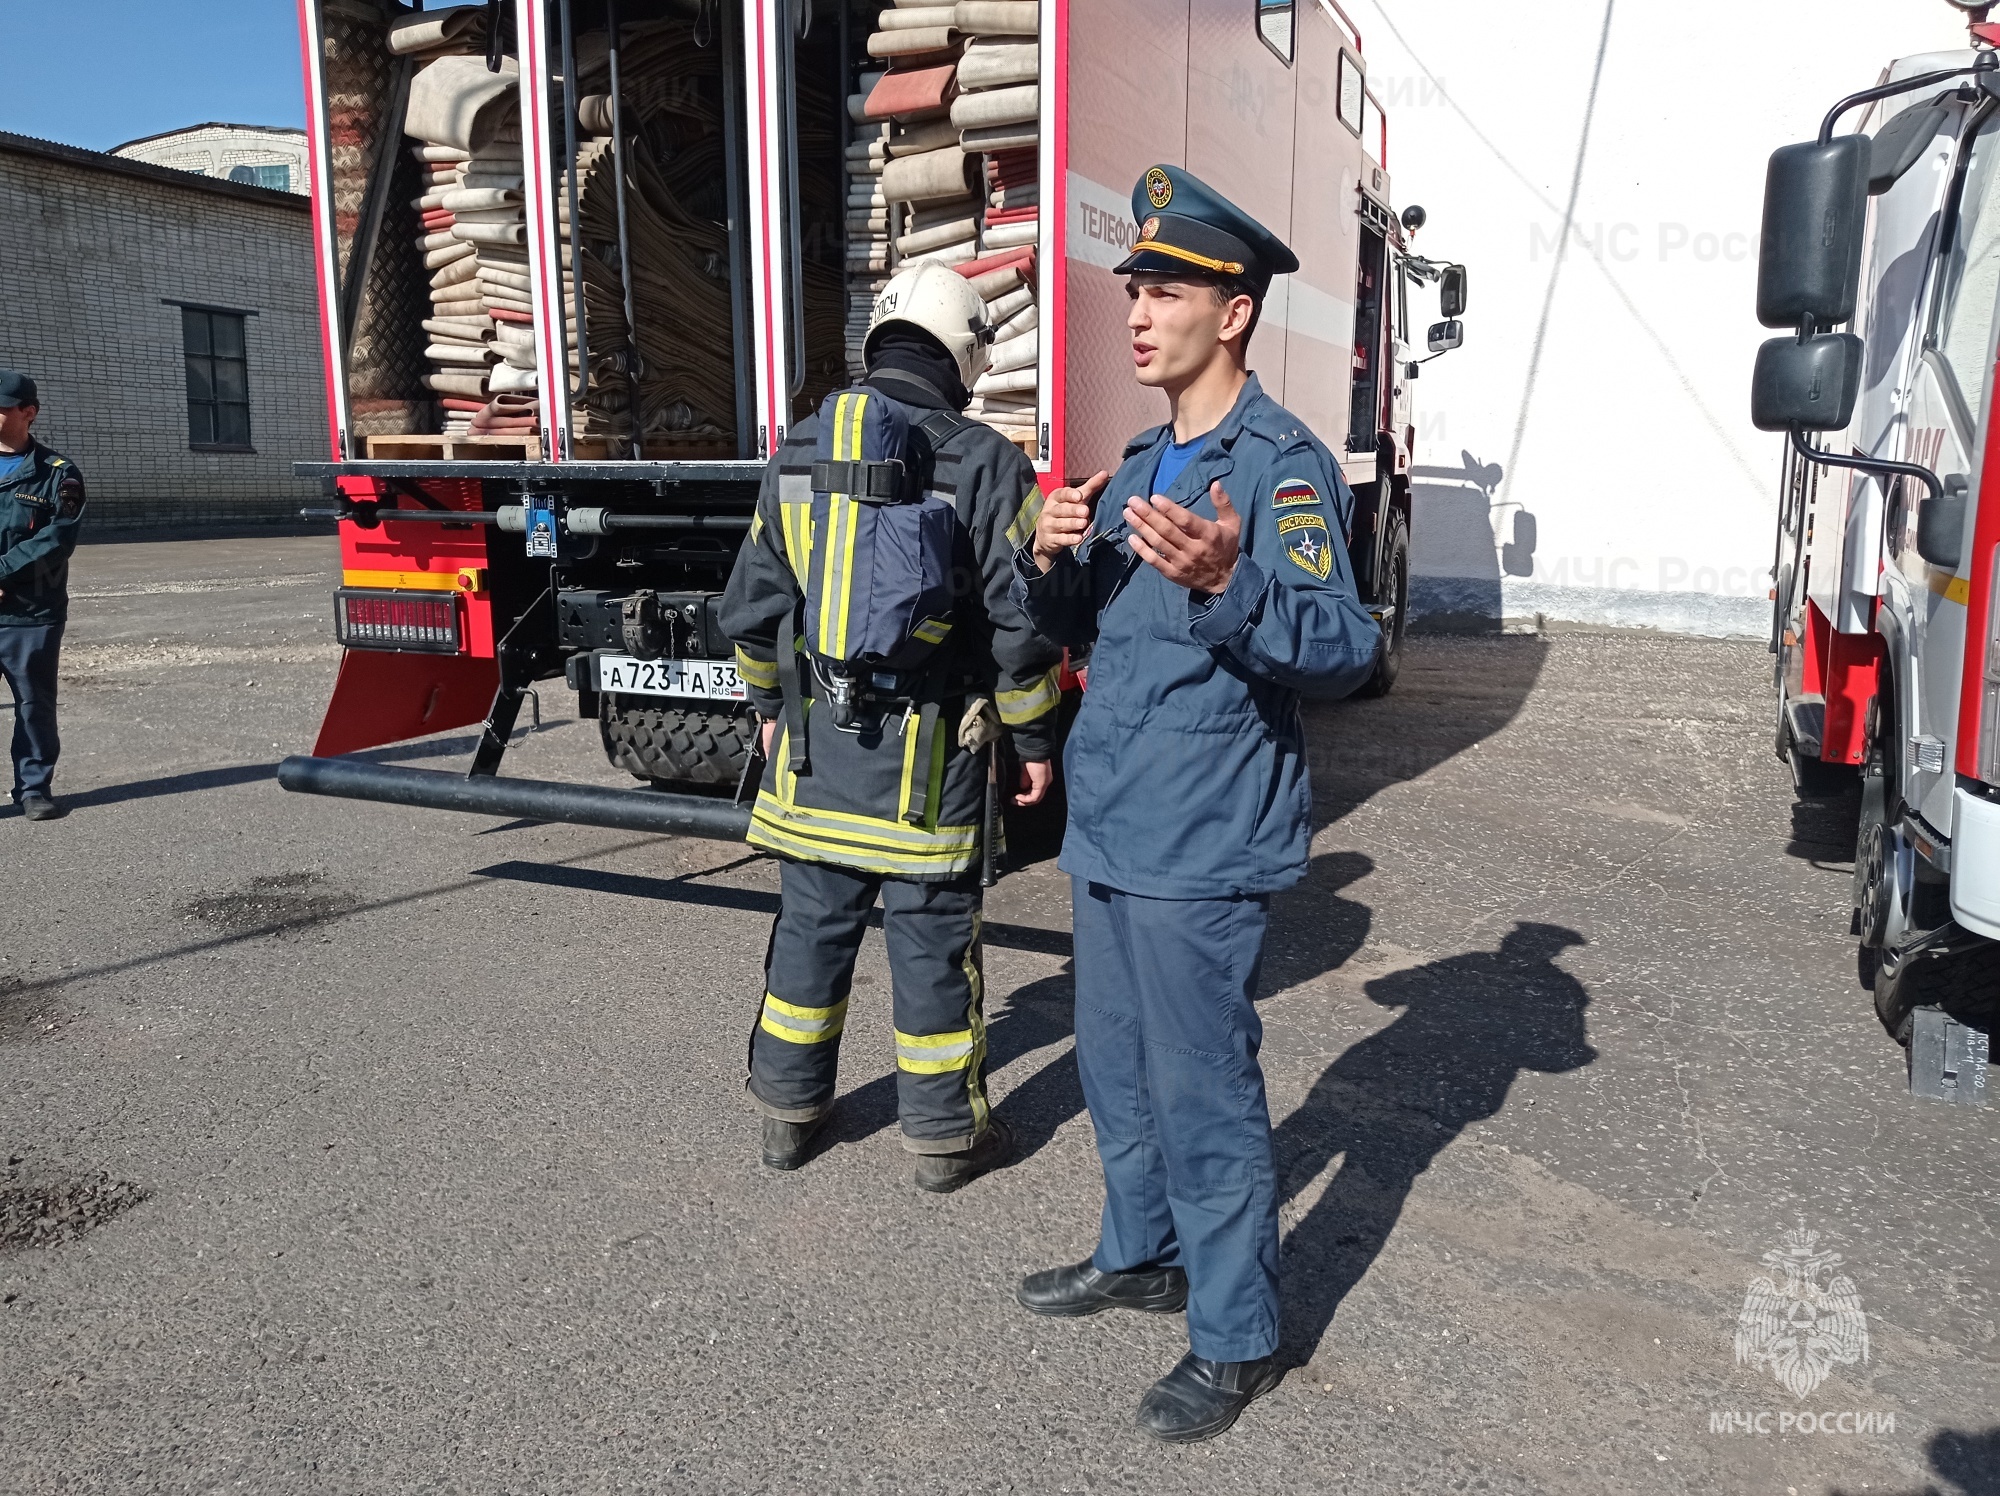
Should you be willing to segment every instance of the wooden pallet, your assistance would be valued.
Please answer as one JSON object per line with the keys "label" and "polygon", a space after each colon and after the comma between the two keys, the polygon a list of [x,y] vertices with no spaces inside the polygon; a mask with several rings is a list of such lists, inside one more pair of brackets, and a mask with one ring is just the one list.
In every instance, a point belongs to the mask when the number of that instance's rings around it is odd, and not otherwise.
{"label": "wooden pallet", "polygon": [[516,436],[375,435],[366,437],[366,454],[370,460],[449,461],[541,461],[541,441],[536,435]]}

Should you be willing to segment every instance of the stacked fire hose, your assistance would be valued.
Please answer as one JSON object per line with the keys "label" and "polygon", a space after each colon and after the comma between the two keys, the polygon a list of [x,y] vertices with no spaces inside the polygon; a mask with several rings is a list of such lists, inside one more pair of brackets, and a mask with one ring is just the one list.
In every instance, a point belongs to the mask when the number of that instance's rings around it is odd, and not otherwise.
{"label": "stacked fire hose", "polygon": [[[556,197],[570,379],[578,394],[573,414],[575,436],[632,440],[635,397],[640,449],[649,438],[727,444],[734,422],[734,377],[719,87],[711,86],[706,71],[714,57],[685,22],[653,22],[623,27],[620,40],[621,102],[614,119],[608,35],[586,32],[576,39],[578,147],[574,176],[560,175]],[[621,260],[617,172],[621,136],[625,158],[625,242],[631,263]],[[584,319],[581,338],[575,324],[579,275]],[[627,271],[636,336],[626,320]],[[577,222],[570,220],[573,184]]]}
{"label": "stacked fire hose", "polygon": [[883,73],[864,75],[848,107],[857,129],[848,153],[848,357],[851,373],[861,373],[861,346],[873,298],[897,268],[927,260],[951,266],[969,278],[984,300],[997,333],[991,369],[976,384],[970,414],[1027,447],[1033,444],[1037,390],[1036,245],[1039,237],[1038,128],[1038,6],[1034,0],[962,0],[954,5],[898,2],[883,10],[867,43],[868,55],[889,65]]}
{"label": "stacked fire hose", "polygon": [[391,50],[426,58],[411,81],[405,132],[420,143],[414,148],[428,175],[427,190],[415,203],[422,256],[430,277],[431,315],[424,321],[426,384],[438,397],[444,434],[532,435],[538,428],[538,372],[524,210],[522,145],[518,114],[518,65],[509,57],[493,72],[484,57],[483,6],[408,15],[391,26]]}

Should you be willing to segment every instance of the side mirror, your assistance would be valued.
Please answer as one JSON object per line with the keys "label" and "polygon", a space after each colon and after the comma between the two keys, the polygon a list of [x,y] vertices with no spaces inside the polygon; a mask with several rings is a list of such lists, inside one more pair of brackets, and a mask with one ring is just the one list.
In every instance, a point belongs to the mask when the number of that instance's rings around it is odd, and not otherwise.
{"label": "side mirror", "polygon": [[1918,507],[1916,549],[1924,561],[1933,566],[1955,571],[1962,561],[1964,519],[1968,502],[1968,482],[1964,475],[1949,475],[1943,481],[1943,493],[1924,498]]}
{"label": "side mirror", "polygon": [[1464,266],[1454,265],[1444,269],[1440,278],[1440,312],[1448,319],[1456,319],[1462,315],[1466,307],[1467,291],[1467,276]]}
{"label": "side mirror", "polygon": [[1443,322],[1433,324],[1428,328],[1427,345],[1431,353],[1440,353],[1458,348],[1462,343],[1462,324],[1454,318]]}
{"label": "side mirror", "polygon": [[1408,233],[1413,234],[1422,228],[1427,221],[1427,212],[1421,205],[1411,204],[1405,208],[1400,216],[1401,225]]}
{"label": "side mirror", "polygon": [[1753,377],[1752,422],[1761,431],[1782,431],[1794,428],[1823,431],[1842,429],[1849,423],[1860,387],[1864,345],[1858,336],[1846,333],[1821,335],[1802,343],[1791,337],[1768,340],[1759,348]]}
{"label": "side mirror", "polygon": [[1848,134],[1823,143],[1813,142],[1783,147],[1772,154],[1768,167],[1759,260],[1756,315],[1765,327],[1790,327],[1809,317],[1820,328],[1848,321],[1854,315],[1872,154],[1868,137]]}

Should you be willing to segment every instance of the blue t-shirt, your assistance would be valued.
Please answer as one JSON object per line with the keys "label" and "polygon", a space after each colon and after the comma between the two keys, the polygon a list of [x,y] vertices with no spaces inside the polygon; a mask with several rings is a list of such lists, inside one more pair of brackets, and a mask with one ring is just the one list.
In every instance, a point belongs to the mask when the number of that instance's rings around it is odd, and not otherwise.
{"label": "blue t-shirt", "polygon": [[1160,453],[1151,490],[1153,494],[1164,496],[1174,482],[1194,458],[1206,440],[1207,432],[1185,443],[1169,443]]}
{"label": "blue t-shirt", "polygon": [[0,484],[11,482],[33,462],[33,451],[18,454],[0,453]]}

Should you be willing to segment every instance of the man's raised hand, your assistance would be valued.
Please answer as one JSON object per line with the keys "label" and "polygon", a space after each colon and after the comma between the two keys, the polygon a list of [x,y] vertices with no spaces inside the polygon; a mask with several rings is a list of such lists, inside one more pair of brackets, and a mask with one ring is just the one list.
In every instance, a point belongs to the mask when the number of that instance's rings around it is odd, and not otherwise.
{"label": "man's raised hand", "polygon": [[1130,527],[1129,544],[1133,552],[1173,582],[1194,592],[1213,595],[1224,591],[1233,573],[1240,550],[1241,518],[1219,480],[1211,484],[1210,495],[1218,518],[1211,522],[1163,496],[1155,495],[1149,500],[1129,499],[1123,515]]}
{"label": "man's raised hand", "polygon": [[1060,488],[1048,495],[1036,524],[1032,544],[1033,556],[1040,571],[1046,573],[1062,551],[1080,544],[1089,532],[1096,500],[1110,478],[1109,472],[1100,471],[1080,486]]}

